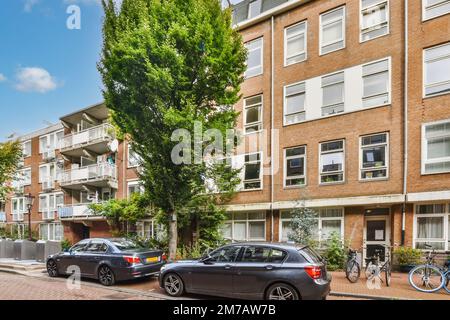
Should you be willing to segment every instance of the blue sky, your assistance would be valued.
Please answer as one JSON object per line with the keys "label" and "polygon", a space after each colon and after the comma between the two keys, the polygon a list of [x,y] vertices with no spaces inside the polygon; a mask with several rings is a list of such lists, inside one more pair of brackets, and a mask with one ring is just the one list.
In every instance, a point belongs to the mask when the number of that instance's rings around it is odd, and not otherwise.
{"label": "blue sky", "polygon": [[[60,116],[96,103],[102,101],[102,84],[96,65],[100,57],[102,10],[98,0],[0,0],[1,7],[0,16],[0,142],[13,133],[20,135],[28,133],[46,126],[49,122],[56,123]],[[65,24],[70,15],[65,12],[70,4],[77,4],[81,10],[81,30],[69,30]],[[234,4],[240,0],[234,0]]]}

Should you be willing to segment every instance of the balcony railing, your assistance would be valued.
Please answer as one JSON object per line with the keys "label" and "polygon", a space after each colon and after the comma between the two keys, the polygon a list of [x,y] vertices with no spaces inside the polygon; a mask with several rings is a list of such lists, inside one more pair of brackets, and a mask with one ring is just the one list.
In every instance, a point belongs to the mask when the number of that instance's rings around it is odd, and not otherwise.
{"label": "balcony railing", "polygon": [[47,150],[42,153],[42,157],[44,161],[51,161],[55,159],[56,157],[56,151],[54,150]]}
{"label": "balcony railing", "polygon": [[5,222],[6,222],[6,213],[4,212],[0,212],[0,223]]}
{"label": "balcony railing", "polygon": [[45,220],[54,220],[56,216],[57,210],[58,209],[43,209],[42,214],[42,219]]}
{"label": "balcony railing", "polygon": [[61,146],[61,150],[73,149],[79,147],[101,141],[108,141],[114,139],[114,132],[113,127],[109,124],[103,124],[98,126],[83,130],[66,136],[62,139]]}
{"label": "balcony railing", "polygon": [[97,164],[84,167],[77,168],[66,171],[62,173],[60,183],[62,185],[67,185],[87,182],[92,181],[110,180],[117,181],[117,166],[106,163],[101,164]]}
{"label": "balcony railing", "polygon": [[51,190],[55,188],[55,178],[53,177],[44,177],[42,181],[42,190]]}
{"label": "balcony railing", "polygon": [[60,219],[81,218],[86,218],[94,216],[98,216],[99,215],[95,215],[93,211],[89,208],[89,204],[77,204],[79,205],[67,206],[59,208],[58,209],[58,214]]}

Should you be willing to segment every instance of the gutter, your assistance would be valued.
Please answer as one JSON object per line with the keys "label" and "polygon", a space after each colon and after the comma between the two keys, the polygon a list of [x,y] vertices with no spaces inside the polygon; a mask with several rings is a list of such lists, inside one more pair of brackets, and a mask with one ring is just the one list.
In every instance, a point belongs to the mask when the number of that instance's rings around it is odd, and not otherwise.
{"label": "gutter", "polygon": [[271,155],[271,198],[270,202],[271,222],[271,242],[275,241],[274,240],[274,212],[273,208],[274,196],[274,144],[273,146],[274,138],[274,71],[275,73],[274,66],[274,15],[271,18],[271,131],[270,135]]}

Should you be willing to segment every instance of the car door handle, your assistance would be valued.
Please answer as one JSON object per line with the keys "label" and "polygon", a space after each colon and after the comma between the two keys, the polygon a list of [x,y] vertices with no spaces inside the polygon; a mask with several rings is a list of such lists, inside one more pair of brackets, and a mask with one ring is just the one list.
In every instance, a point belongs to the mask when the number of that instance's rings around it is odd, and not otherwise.
{"label": "car door handle", "polygon": [[223,267],[227,270],[231,269],[231,265],[226,265]]}
{"label": "car door handle", "polygon": [[274,267],[271,265],[267,265],[265,268],[268,270],[272,270]]}

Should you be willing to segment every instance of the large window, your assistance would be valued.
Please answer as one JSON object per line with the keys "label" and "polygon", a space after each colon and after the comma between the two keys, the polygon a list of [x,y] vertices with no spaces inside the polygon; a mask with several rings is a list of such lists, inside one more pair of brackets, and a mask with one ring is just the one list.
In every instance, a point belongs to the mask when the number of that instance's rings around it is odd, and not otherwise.
{"label": "large window", "polygon": [[144,193],[144,188],[140,181],[132,181],[127,183],[128,187],[128,198],[132,196],[130,195],[137,193],[137,194],[141,194]]}
{"label": "large window", "polygon": [[263,0],[255,0],[249,3],[248,12],[248,19],[251,19],[257,16],[261,13],[262,1]]}
{"label": "large window", "polygon": [[335,183],[344,181],[345,159],[344,140],[338,140],[336,141],[328,142],[320,144],[320,161],[319,165],[320,169],[320,183],[323,184]]}
{"label": "large window", "polygon": [[247,69],[245,73],[245,77],[248,78],[259,75],[263,73],[263,38],[259,38],[245,44],[246,49],[248,50],[247,63]]}
{"label": "large window", "polygon": [[40,224],[40,239],[43,240],[61,241],[63,238],[63,226],[59,223],[44,223]]}
{"label": "large window", "polygon": [[255,241],[259,240],[261,241],[265,240],[265,231],[266,227],[265,222],[265,212],[236,212],[234,213],[229,213],[227,221],[224,224],[221,231],[225,239],[236,241]]}
{"label": "large window", "polygon": [[424,89],[424,95],[427,96],[446,93],[450,93],[450,43],[446,44],[424,50]]}
{"label": "large window", "polygon": [[154,220],[142,220],[137,222],[136,227],[137,225],[137,233],[139,237],[146,239],[151,239],[156,237],[156,225]]}
{"label": "large window", "polygon": [[31,185],[31,168],[27,168],[19,171],[17,175],[16,182],[15,180],[16,185],[22,186]]}
{"label": "large window", "polygon": [[389,33],[389,4],[388,0],[361,0],[361,41],[365,41],[369,40],[385,35]]}
{"label": "large window", "polygon": [[262,129],[262,120],[263,100],[263,96],[261,95],[256,96],[244,99],[244,117],[245,133],[248,134],[258,132]]}
{"label": "large window", "polygon": [[295,25],[285,28],[285,64],[286,66],[306,60],[307,56],[307,22],[305,21]]}
{"label": "large window", "polygon": [[262,168],[261,153],[255,153],[251,154],[245,155],[244,171],[244,190],[262,189]]}
{"label": "large window", "polygon": [[344,112],[344,99],[345,93],[344,76],[344,72],[340,72],[335,74],[327,76],[322,77],[322,95],[323,99],[322,104],[322,116],[332,115],[339,113]]}
{"label": "large window", "polygon": [[58,208],[62,207],[64,204],[64,194],[62,193],[53,193],[49,194],[41,194],[39,197],[39,212],[42,213],[42,219],[45,220],[51,220],[55,219],[55,213],[57,212]]}
{"label": "large window", "polygon": [[423,12],[423,20],[427,20],[430,19],[450,13],[450,0],[422,0]]}
{"label": "large window", "polygon": [[64,133],[63,131],[58,131],[45,135],[41,136],[39,139],[39,153],[42,153],[52,151],[60,148],[62,139],[63,139]]}
{"label": "large window", "polygon": [[363,107],[372,107],[377,106],[384,105],[390,102],[390,84],[389,59],[385,59],[374,63],[367,64],[363,66]]}
{"label": "large window", "polygon": [[128,144],[128,166],[129,168],[133,167],[137,167],[140,165],[142,161],[140,157],[137,153],[133,151],[131,146],[132,145]]}
{"label": "large window", "polygon": [[29,140],[22,143],[22,147],[23,157],[26,158],[32,155],[32,145],[31,140]]}
{"label": "large window", "polygon": [[426,174],[450,172],[450,120],[445,120],[447,121],[423,125],[422,130],[422,174]]}
{"label": "large window", "polygon": [[[333,233],[339,235],[343,240],[344,234],[344,212],[342,208],[326,208],[317,210],[317,223],[314,229],[314,239],[318,241],[323,246]],[[292,219],[292,212],[288,211],[281,211],[280,232],[280,240],[284,242],[289,241],[289,235],[292,231],[291,223]]]}
{"label": "large window", "polygon": [[360,154],[360,179],[367,180],[382,179],[388,177],[388,165],[389,161],[388,146],[388,134],[385,133],[360,137],[360,145],[361,149]]}
{"label": "large window", "polygon": [[25,197],[21,197],[17,198],[13,198],[11,199],[12,211],[13,221],[23,221],[24,214],[27,213],[27,210]]}
{"label": "large window", "polygon": [[345,47],[345,7],[341,7],[320,15],[320,53],[321,55],[325,54],[341,49]]}
{"label": "large window", "polygon": [[290,187],[301,186],[306,184],[306,146],[302,146],[298,147],[292,148],[285,150],[285,187]]}
{"label": "large window", "polygon": [[450,217],[448,204],[431,204],[427,205],[417,205],[415,215],[415,230],[414,243],[416,248],[421,249],[427,249],[425,245],[430,245],[439,250],[450,250],[450,244],[449,246],[450,236],[449,234],[450,230],[449,221]]}
{"label": "large window", "polygon": [[300,122],[305,120],[306,116],[305,109],[305,97],[306,95],[305,82],[301,82],[284,87],[284,124],[288,125]]}
{"label": "large window", "polygon": [[50,184],[53,188],[53,182],[57,180],[59,174],[61,173],[62,169],[58,168],[56,164],[54,163],[48,163],[50,164],[41,165],[39,168],[39,183],[41,183]]}

